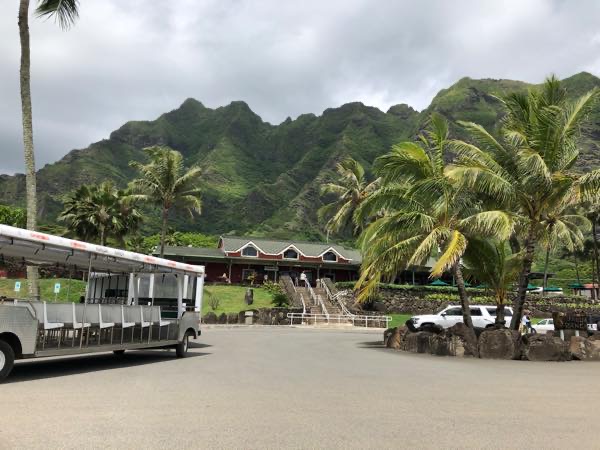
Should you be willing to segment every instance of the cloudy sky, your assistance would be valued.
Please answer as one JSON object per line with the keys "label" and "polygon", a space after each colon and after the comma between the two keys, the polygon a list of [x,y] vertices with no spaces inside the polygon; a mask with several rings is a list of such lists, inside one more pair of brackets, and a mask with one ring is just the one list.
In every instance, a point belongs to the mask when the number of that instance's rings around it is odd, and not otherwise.
{"label": "cloudy sky", "polygon": [[[69,32],[62,31],[51,21],[32,19],[31,29],[34,130],[38,167],[57,160],[73,148],[83,148],[101,139],[128,120],[152,119],[178,106],[187,96],[196,98],[212,108],[240,99],[272,124],[308,112],[319,114],[326,108],[356,100],[385,110],[393,104],[406,103],[423,110],[438,91],[464,76],[518,79],[536,83],[552,72],[563,78],[584,70],[600,76],[600,1],[523,0],[487,1],[436,0],[326,0],[294,2],[275,0],[80,0],[81,18]],[[17,24],[17,0],[4,0],[0,25],[0,173],[23,172],[18,74],[20,53]],[[14,3],[14,14],[6,14],[8,3]]]}

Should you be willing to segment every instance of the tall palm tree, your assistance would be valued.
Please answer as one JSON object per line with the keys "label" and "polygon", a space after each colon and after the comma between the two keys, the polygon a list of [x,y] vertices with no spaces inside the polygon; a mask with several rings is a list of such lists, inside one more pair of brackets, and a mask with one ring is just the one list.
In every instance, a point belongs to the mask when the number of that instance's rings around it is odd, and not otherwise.
{"label": "tall palm tree", "polygon": [[383,211],[383,216],[367,227],[360,239],[363,255],[363,263],[357,287],[362,289],[358,299],[364,299],[375,289],[381,278],[393,278],[400,271],[410,266],[423,265],[433,254],[440,253],[431,270],[431,277],[438,277],[447,271],[453,271],[462,307],[465,326],[472,327],[469,305],[461,267],[461,260],[471,235],[481,235],[499,238],[508,238],[513,228],[512,217],[501,210],[481,211],[475,198],[466,191],[458,189],[446,173],[445,154],[448,148],[448,124],[442,116],[434,113],[426,130],[420,137],[420,142],[404,142],[393,146],[392,151],[376,160],[376,171],[381,177],[381,188],[366,200],[358,213],[359,217]]}
{"label": "tall palm tree", "polygon": [[[19,0],[18,23],[21,50],[20,71],[20,91],[21,97],[24,156],[26,171],[27,230],[35,230],[37,226],[37,190],[33,136],[33,127],[30,76],[30,51],[29,12],[30,0]],[[78,18],[78,0],[39,0],[36,12],[38,16],[54,17],[63,29],[68,28]],[[30,297],[39,298],[38,273],[37,266],[27,266],[27,274]]]}
{"label": "tall palm tree", "polygon": [[[320,208],[318,212],[319,219],[323,220],[328,217],[329,218],[325,227],[327,233],[338,233],[349,225],[353,220],[355,212],[360,205],[378,186],[378,180],[371,182],[367,181],[364,168],[359,162],[349,157],[340,162],[336,166],[336,171],[339,177],[337,182],[328,183],[323,185],[321,189],[321,195],[333,194],[336,198],[333,202]],[[355,223],[354,232],[361,231],[365,223]]]}
{"label": "tall palm tree", "polygon": [[202,170],[198,167],[193,167],[186,171],[181,153],[166,146],[156,146],[144,149],[151,159],[146,165],[135,161],[130,162],[130,166],[139,170],[141,177],[132,181],[130,185],[133,199],[138,199],[144,202],[152,203],[160,207],[162,220],[160,247],[160,257],[164,256],[165,239],[167,230],[169,214],[173,208],[180,208],[187,211],[193,219],[193,212],[201,214],[201,191],[198,185]]}
{"label": "tall palm tree", "polygon": [[106,245],[108,238],[113,237],[123,246],[125,236],[136,232],[141,222],[141,215],[131,201],[128,193],[116,189],[111,182],[104,182],[98,186],[94,185],[84,185],[77,189],[65,203],[63,211],[59,217],[60,221],[66,222],[70,233],[81,239],[89,241],[97,241],[102,245]]}
{"label": "tall palm tree", "polygon": [[576,204],[585,198],[597,198],[600,191],[600,171],[596,170],[581,177],[571,170],[579,154],[578,141],[581,128],[600,95],[596,89],[571,102],[567,100],[565,91],[555,77],[549,77],[540,90],[532,90],[526,94],[513,94],[502,100],[507,113],[503,121],[499,140],[493,136],[482,127],[473,123],[461,123],[468,132],[473,144],[455,140],[453,146],[458,155],[455,166],[449,170],[449,176],[466,189],[494,198],[502,207],[516,211],[525,218],[523,244],[524,252],[511,328],[517,329],[522,315],[528,281],[536,247],[545,228],[544,222],[556,205],[563,204],[565,208]]}

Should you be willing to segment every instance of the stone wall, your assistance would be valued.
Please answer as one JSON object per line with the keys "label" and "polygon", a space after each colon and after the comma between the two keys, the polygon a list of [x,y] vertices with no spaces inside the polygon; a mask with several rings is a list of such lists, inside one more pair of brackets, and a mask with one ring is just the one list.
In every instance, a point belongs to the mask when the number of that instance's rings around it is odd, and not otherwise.
{"label": "stone wall", "polygon": [[202,317],[202,323],[209,324],[245,324],[246,315],[246,311],[252,311],[253,315],[252,323],[260,325],[290,325],[290,321],[287,317],[287,313],[302,313],[302,308],[262,308],[258,309],[252,309],[241,311],[238,313],[222,313],[218,316],[213,312],[209,312]]}
{"label": "stone wall", "polygon": [[[432,314],[438,312],[450,304],[459,304],[456,291],[438,292],[427,289],[420,290],[416,289],[388,288],[380,288],[377,299],[367,309],[388,314]],[[552,311],[562,311],[583,310],[589,313],[600,314],[600,303],[591,303],[590,299],[579,297],[558,296],[548,297],[541,297],[535,294],[528,294],[525,308],[531,311],[533,316],[542,318],[551,316]],[[493,295],[482,290],[468,292],[473,303],[484,304],[494,304]],[[351,291],[347,290],[343,298],[349,308],[353,307],[354,297]],[[512,303],[514,298],[509,298],[509,307]]]}
{"label": "stone wall", "polygon": [[541,361],[569,361],[573,359],[585,361],[600,361],[600,334],[596,333],[589,334],[583,331],[581,336],[573,336],[574,330],[565,330],[565,341],[558,336],[558,332],[549,332],[545,334],[527,335],[521,336],[518,331],[503,328],[499,329],[471,330],[460,323],[448,329],[412,332],[404,326],[386,330],[384,334],[384,345],[389,348],[415,353],[424,353],[441,356],[472,357],[478,357],[484,359],[499,359]]}

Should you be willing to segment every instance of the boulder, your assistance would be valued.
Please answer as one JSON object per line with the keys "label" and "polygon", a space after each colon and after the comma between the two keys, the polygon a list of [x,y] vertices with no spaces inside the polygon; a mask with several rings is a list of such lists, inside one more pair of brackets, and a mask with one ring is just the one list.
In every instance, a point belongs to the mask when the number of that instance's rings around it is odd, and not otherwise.
{"label": "boulder", "polygon": [[571,354],[569,350],[569,344],[557,337],[546,335],[533,335],[528,338],[528,340],[525,351],[525,357],[530,361],[567,361],[571,359]]}
{"label": "boulder", "polygon": [[469,328],[463,323],[458,323],[446,330],[446,334],[454,338],[451,340],[453,349],[453,356],[470,356],[477,357],[479,356],[478,345],[478,339],[475,330]]}
{"label": "boulder", "polygon": [[401,339],[400,349],[406,351],[417,353],[431,353],[430,348],[430,343],[431,339],[434,334],[430,332],[421,331],[414,333],[408,332],[403,335]]}
{"label": "boulder", "polygon": [[518,331],[507,329],[486,329],[480,335],[478,345],[478,351],[480,358],[487,359],[520,359],[522,352],[522,346],[521,337]]}
{"label": "boulder", "polygon": [[457,355],[456,352],[456,346],[454,341],[461,341],[457,337],[444,333],[439,334],[435,334],[431,337],[430,342],[430,350],[431,354],[439,356],[459,356],[463,356],[464,351],[459,350]]}
{"label": "boulder", "polygon": [[[569,345],[569,350],[573,359],[580,360],[600,360],[600,341],[591,341],[583,337],[579,336],[580,337],[575,336],[571,338]],[[594,344],[597,343],[598,345]]]}
{"label": "boulder", "polygon": [[238,322],[238,313],[229,313],[227,316],[227,323],[230,324],[237,324]]}
{"label": "boulder", "polygon": [[596,331],[594,332],[592,332],[590,336],[589,335],[588,340],[593,341],[599,341],[600,343],[600,332]]}
{"label": "boulder", "polygon": [[208,312],[202,319],[204,323],[209,324],[216,324],[217,322],[217,317],[215,313],[213,312]]}
{"label": "boulder", "polygon": [[384,346],[388,348],[400,349],[401,345],[401,341],[403,336],[407,331],[406,327],[397,327],[388,329],[384,333]]}

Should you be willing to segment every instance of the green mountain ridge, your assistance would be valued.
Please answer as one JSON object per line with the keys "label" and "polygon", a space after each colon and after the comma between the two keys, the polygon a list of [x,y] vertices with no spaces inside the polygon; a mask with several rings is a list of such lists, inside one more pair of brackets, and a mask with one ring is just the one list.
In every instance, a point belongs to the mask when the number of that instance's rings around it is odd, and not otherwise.
{"label": "green mountain ridge", "polygon": [[[108,137],[83,149],[73,150],[60,160],[37,171],[41,221],[52,223],[56,219],[66,195],[83,183],[97,183],[109,179],[123,187],[137,174],[128,166],[131,160],[144,161],[143,148],[152,145],[168,145],[183,153],[187,165],[198,164],[203,170],[203,214],[192,223],[182,213],[173,217],[178,228],[214,234],[230,233],[313,239],[323,239],[315,214],[323,202],[319,194],[320,185],[333,177],[336,162],[350,155],[363,163],[369,173],[374,159],[388,151],[392,144],[415,137],[433,110],[450,119],[455,135],[462,137],[457,120],[475,121],[492,130],[496,129],[502,116],[501,105],[497,97],[513,91],[523,91],[534,86],[520,81],[463,78],[452,86],[439,92],[425,110],[419,112],[404,104],[392,106],[387,112],[356,102],[325,110],[322,115],[304,114],[276,125],[265,122],[241,100],[213,109],[190,97],[181,106],[151,121],[129,121]],[[585,170],[600,166],[600,111],[596,111],[585,134],[578,169]],[[25,176],[18,174],[13,176],[0,175],[0,194],[7,204],[24,205]],[[570,95],[577,96],[600,84],[600,79],[591,74],[583,72],[563,80]],[[156,222],[150,218],[146,224],[147,231],[154,231]]]}

